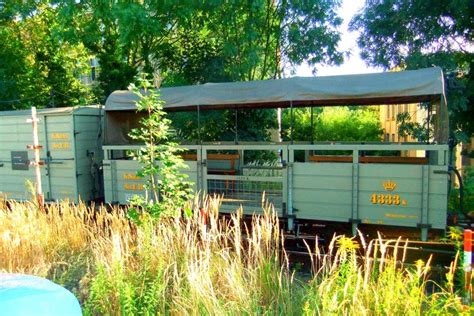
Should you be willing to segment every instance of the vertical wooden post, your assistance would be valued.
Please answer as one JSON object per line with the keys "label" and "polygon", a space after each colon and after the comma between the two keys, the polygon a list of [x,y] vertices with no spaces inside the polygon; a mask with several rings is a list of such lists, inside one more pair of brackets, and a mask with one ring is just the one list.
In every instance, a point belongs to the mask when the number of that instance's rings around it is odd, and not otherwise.
{"label": "vertical wooden post", "polygon": [[35,174],[36,180],[35,184],[36,192],[36,197],[38,202],[40,206],[44,206],[44,196],[42,191],[41,174],[40,166],[43,164],[40,160],[40,149],[43,147],[39,145],[38,128],[38,123],[39,119],[37,117],[36,107],[32,107],[31,111],[32,115],[31,119],[27,120],[27,121],[32,123],[33,131],[33,145],[27,146],[34,151],[34,160],[31,165],[35,166]]}
{"label": "vertical wooden post", "polygon": [[197,117],[198,133],[198,144],[200,145],[202,144],[201,137],[200,114],[200,107],[198,103],[197,108]]}
{"label": "vertical wooden post", "polygon": [[293,104],[291,99],[290,102],[290,143],[293,144],[293,140],[294,126],[294,119],[293,114],[294,116],[293,109]]}
{"label": "vertical wooden post", "polygon": [[234,142],[236,144],[238,144],[238,108],[234,109],[234,121],[235,119],[234,126],[235,131]]}

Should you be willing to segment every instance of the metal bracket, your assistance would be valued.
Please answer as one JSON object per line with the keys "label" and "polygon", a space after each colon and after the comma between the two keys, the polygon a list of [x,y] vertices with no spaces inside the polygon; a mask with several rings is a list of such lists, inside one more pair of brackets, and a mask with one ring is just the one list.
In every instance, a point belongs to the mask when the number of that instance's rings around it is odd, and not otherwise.
{"label": "metal bracket", "polygon": [[27,149],[35,150],[37,149],[41,149],[44,147],[40,145],[36,146],[32,145],[27,145],[27,147],[26,145]]}
{"label": "metal bracket", "polygon": [[45,164],[45,162],[44,161],[40,161],[37,163],[34,161],[29,161],[29,165],[32,166],[36,166],[36,165],[40,166],[44,166]]}
{"label": "metal bracket", "polygon": [[417,226],[417,228],[428,228],[428,229],[432,227],[432,226],[433,225],[429,224],[418,223]]}
{"label": "metal bracket", "polygon": [[48,163],[51,164],[56,164],[54,165],[63,164],[65,163],[61,161],[53,161],[53,159],[50,159]]}

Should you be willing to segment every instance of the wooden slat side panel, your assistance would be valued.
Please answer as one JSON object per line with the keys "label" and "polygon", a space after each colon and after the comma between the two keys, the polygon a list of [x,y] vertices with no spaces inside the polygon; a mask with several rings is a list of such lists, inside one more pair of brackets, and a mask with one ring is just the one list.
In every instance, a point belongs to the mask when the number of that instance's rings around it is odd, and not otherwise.
{"label": "wooden slat side panel", "polygon": [[323,164],[301,163],[294,163],[293,168],[293,207],[297,210],[295,214],[299,218],[306,219],[325,220],[347,222],[351,216],[352,173],[352,164],[347,164],[329,163]]}
{"label": "wooden slat side panel", "polygon": [[[120,204],[127,204],[129,199],[135,194],[140,195],[144,195],[143,184],[146,182],[142,179],[137,177],[136,174],[139,168],[139,162],[132,160],[117,160],[109,161],[105,160],[106,166],[104,167],[105,197],[107,203],[117,202]],[[187,181],[193,183],[193,189],[196,189],[197,177],[197,162],[186,161],[187,168],[181,171],[188,175]],[[115,168],[107,165],[115,164]]]}

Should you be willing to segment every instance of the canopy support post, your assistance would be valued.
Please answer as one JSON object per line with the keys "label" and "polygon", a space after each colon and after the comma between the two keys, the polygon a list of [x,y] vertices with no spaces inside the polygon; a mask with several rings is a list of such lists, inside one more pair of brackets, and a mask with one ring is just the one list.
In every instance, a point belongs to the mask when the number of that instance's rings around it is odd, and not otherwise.
{"label": "canopy support post", "polygon": [[430,142],[430,127],[431,111],[431,103],[429,102],[428,101],[427,118],[427,144],[431,143]]}
{"label": "canopy support post", "polygon": [[200,119],[200,107],[201,106],[197,105],[197,117],[198,133],[198,144],[202,144],[201,138],[201,134]]}
{"label": "canopy support post", "polygon": [[238,108],[235,108],[234,111],[234,115],[235,123],[234,127],[235,135],[234,140],[235,144],[238,144]]}
{"label": "canopy support post", "polygon": [[313,133],[314,129],[314,122],[313,111],[314,107],[312,105],[311,110],[311,117],[310,134],[310,140],[311,144],[314,144],[314,137]]}
{"label": "canopy support post", "polygon": [[293,144],[293,140],[294,126],[294,121],[293,104],[291,99],[290,101],[290,143]]}

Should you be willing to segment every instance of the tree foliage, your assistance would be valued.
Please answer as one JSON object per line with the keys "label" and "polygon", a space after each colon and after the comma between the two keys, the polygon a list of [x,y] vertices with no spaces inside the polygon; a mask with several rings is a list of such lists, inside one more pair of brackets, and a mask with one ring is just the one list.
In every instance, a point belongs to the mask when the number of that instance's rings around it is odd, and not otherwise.
{"label": "tree foliage", "polygon": [[[121,78],[133,76],[138,69],[161,76],[172,84],[193,84],[201,82],[265,79],[279,77],[283,66],[299,64],[306,60],[313,66],[320,63],[335,64],[342,63],[342,53],[336,49],[340,38],[337,28],[342,22],[335,12],[341,1],[274,1],[270,0],[248,1],[166,1],[146,0],[139,2],[96,0],[59,0],[63,24],[68,27],[68,37],[82,43],[99,58],[102,69],[102,84],[106,95],[126,83]],[[105,79],[114,69],[118,80]]]}
{"label": "tree foliage", "polygon": [[400,137],[411,136],[419,142],[427,142],[431,140],[434,136],[433,121],[432,116],[423,120],[422,122],[418,122],[413,119],[409,112],[402,112],[397,115],[396,120],[398,124],[398,132]]}
{"label": "tree foliage", "polygon": [[298,141],[380,141],[383,134],[380,122],[378,109],[374,107],[361,108],[343,107],[328,107],[326,108],[317,108],[313,109],[313,128],[311,131],[311,109],[307,108],[293,110],[293,132],[291,128],[291,110],[283,111],[282,120],[283,139],[286,140],[292,139]]}
{"label": "tree foliage", "polygon": [[473,29],[474,6],[471,0],[451,0],[447,1],[429,0],[368,0],[362,12],[354,17],[350,25],[352,30],[357,30],[361,33],[357,43],[362,49],[362,57],[371,65],[387,68],[400,67],[408,69],[414,69],[438,65],[445,71],[448,91],[448,103],[450,114],[452,134],[461,140],[467,140],[474,131],[474,124],[472,118],[474,116],[473,75],[474,68]]}
{"label": "tree foliage", "polygon": [[186,167],[183,160],[179,155],[180,149],[177,144],[170,140],[170,129],[171,121],[166,118],[166,114],[163,110],[164,101],[160,99],[160,94],[146,77],[142,75],[138,79],[139,83],[138,87],[132,84],[131,88],[139,98],[137,102],[137,112],[145,112],[145,117],[140,120],[141,127],[131,130],[130,137],[140,142],[143,146],[133,156],[140,162],[141,168],[137,175],[145,179],[145,197],[135,196],[131,201],[132,207],[129,214],[133,220],[140,221],[139,211],[143,211],[154,219],[158,219],[161,215],[174,216],[180,215],[181,210],[192,195],[191,184],[184,180],[188,177],[180,171]]}
{"label": "tree foliage", "polygon": [[[469,217],[474,218],[474,167],[468,165],[463,171],[463,210]],[[459,213],[461,209],[460,188],[452,188],[448,203],[448,208],[451,212],[455,213]]]}
{"label": "tree foliage", "polygon": [[0,10],[0,109],[15,109],[28,107],[34,105],[40,107],[85,104],[93,101],[93,96],[90,90],[80,82],[80,75],[86,71],[89,56],[81,44],[72,44],[63,38],[62,27],[59,23],[57,8],[50,5],[49,1],[12,1],[3,3],[4,5]]}
{"label": "tree foliage", "polygon": [[[163,69],[188,80],[193,79],[198,82],[231,80],[235,81],[258,80],[281,77],[283,67],[291,67],[306,61],[313,66],[323,63],[328,64],[341,64],[343,54],[336,49],[340,38],[337,28],[342,22],[335,12],[341,1],[274,1],[270,0],[250,1],[227,1],[219,0],[206,2],[197,8],[194,18],[177,25],[176,41],[169,46],[170,51],[164,51]],[[195,67],[200,64],[211,72],[203,72]]]}
{"label": "tree foliage", "polygon": [[158,71],[161,54],[172,41],[176,26],[180,20],[190,18],[194,8],[193,1],[144,1],[138,2],[98,0],[63,0],[58,2],[60,9],[60,21],[67,30],[65,35],[68,39],[77,43],[81,43],[98,59],[101,69],[99,80],[104,98],[115,90],[125,89],[139,71],[151,74]]}
{"label": "tree foliage", "polygon": [[201,112],[199,123],[196,112],[186,113],[181,112],[177,113],[170,113],[170,117],[180,139],[188,141],[196,141],[200,140],[204,142],[217,141],[270,141],[270,129],[277,129],[277,119],[276,110],[272,109],[256,110],[254,109],[250,110],[238,109],[236,110],[216,110]]}
{"label": "tree foliage", "polygon": [[[72,26],[67,34],[70,40],[82,44],[98,58],[101,69],[99,81],[105,97],[116,89],[123,89],[138,71],[154,74],[156,81],[162,81],[162,86],[171,86],[212,82],[240,81],[275,78],[281,77],[283,67],[291,67],[305,61],[314,66],[321,63],[338,64],[342,62],[342,53],[337,50],[337,44],[340,38],[337,28],[341,23],[335,12],[341,1],[274,1],[270,0],[248,1],[166,1],[146,0],[139,2],[132,2],[100,0],[60,1],[63,24]],[[202,113],[200,134],[203,140],[234,140],[234,111],[220,111],[212,113]],[[253,116],[240,110],[240,139],[268,140],[267,129],[272,127],[270,123],[276,116],[274,111],[255,111]],[[197,122],[195,114],[176,114],[176,126],[187,139],[198,139],[196,133],[190,132],[188,127],[196,129]]]}

